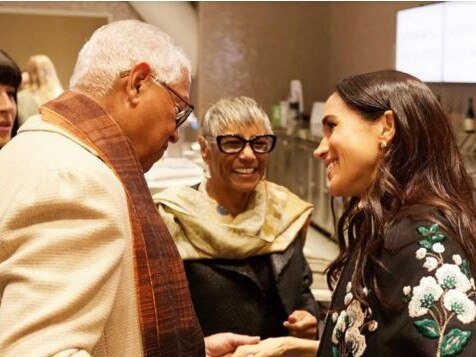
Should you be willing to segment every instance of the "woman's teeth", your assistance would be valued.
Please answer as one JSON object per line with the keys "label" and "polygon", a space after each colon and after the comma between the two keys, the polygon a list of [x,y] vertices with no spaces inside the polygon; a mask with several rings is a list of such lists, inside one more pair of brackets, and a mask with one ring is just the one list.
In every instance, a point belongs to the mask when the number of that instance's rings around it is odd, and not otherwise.
{"label": "woman's teeth", "polygon": [[235,168],[234,171],[241,174],[250,174],[254,172],[256,170],[253,168]]}

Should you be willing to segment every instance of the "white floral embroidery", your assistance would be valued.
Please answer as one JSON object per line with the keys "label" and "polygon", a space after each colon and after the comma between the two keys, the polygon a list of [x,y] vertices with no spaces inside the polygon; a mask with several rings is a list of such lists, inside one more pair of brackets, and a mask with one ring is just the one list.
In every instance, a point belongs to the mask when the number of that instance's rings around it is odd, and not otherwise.
{"label": "white floral embroidery", "polygon": [[452,256],[452,258],[455,264],[457,265],[461,265],[462,263],[462,259],[460,255],[458,254],[456,254]]}
{"label": "white floral embroidery", "polygon": [[351,302],[353,298],[353,294],[350,292],[346,294],[344,298],[344,304],[347,305]]}
{"label": "white floral embroidery", "polygon": [[439,253],[440,254],[444,252],[445,250],[444,246],[440,243],[435,243],[434,245],[433,243],[432,249],[435,253]]}
{"label": "white floral embroidery", "polygon": [[357,300],[353,300],[348,309],[347,310],[347,318],[348,326],[351,327],[353,326],[358,327],[362,326],[365,318],[364,313],[361,307],[359,302]]}
{"label": "white floral embroidery", "polygon": [[351,291],[352,283],[349,281],[346,286],[346,291],[347,293]]}
{"label": "white floral embroidery", "polygon": [[458,265],[452,264],[444,264],[439,268],[438,268],[435,274],[439,284],[444,288],[449,289],[456,289],[462,292],[465,292],[471,289],[471,284],[467,276],[462,273]]}
{"label": "white floral embroidery", "polygon": [[436,258],[432,257],[427,257],[425,260],[425,264],[424,262],[423,267],[427,268],[429,272],[432,271],[437,268],[438,264],[438,262]]}
{"label": "white floral embroidery", "polygon": [[475,303],[468,298],[466,294],[458,290],[453,289],[448,291],[445,295],[443,299],[444,305],[446,309],[455,313],[457,317],[462,323],[467,324],[475,320],[476,314],[476,307]]}
{"label": "white floral embroidery", "polygon": [[411,286],[406,286],[403,288],[403,292],[405,296],[408,296],[411,292]]}
{"label": "white floral embroidery", "polygon": [[455,356],[462,352],[472,335],[470,331],[464,331],[450,325],[451,320],[456,318],[466,325],[476,320],[476,303],[472,300],[476,295],[475,281],[470,275],[470,271],[468,261],[458,254],[453,254],[452,259],[455,264],[449,264],[444,262],[443,254],[446,250],[442,243],[447,237],[441,232],[438,224],[433,224],[429,226],[418,226],[417,231],[422,238],[418,242],[420,247],[416,252],[416,259],[425,261],[422,266],[430,272],[436,270],[433,276],[422,277],[419,284],[410,293],[408,285],[403,288],[404,300],[408,302],[408,315],[413,318],[426,315],[425,318],[414,321],[415,326],[423,337],[438,340],[435,357],[446,356]]}
{"label": "white floral embroidery", "polygon": [[358,357],[362,356],[366,348],[366,341],[365,337],[361,334],[359,329],[356,327],[350,327],[345,333],[345,342],[349,352],[351,352],[351,356]]}
{"label": "white floral embroidery", "polygon": [[410,317],[416,317],[424,315],[428,313],[428,309],[442,296],[443,290],[438,284],[434,277],[423,277],[420,281],[419,285],[413,288],[413,295],[409,303],[408,309]]}
{"label": "white floral embroidery", "polygon": [[378,328],[378,322],[374,320],[373,320],[369,322],[368,327],[369,331],[373,332],[374,331]]}
{"label": "white floral embroidery", "polygon": [[418,249],[416,252],[416,257],[419,261],[420,260],[424,259],[427,253],[427,250],[426,249],[422,247],[423,248]]}
{"label": "white floral embroidery", "polygon": [[[345,305],[345,309],[338,314],[335,311],[332,315],[332,321],[335,323],[331,339],[333,346],[333,351],[339,351],[340,355],[351,356],[353,357],[362,356],[367,346],[364,331],[371,332],[377,330],[378,324],[375,320],[371,320],[372,317],[370,308],[366,306],[362,306],[360,302],[355,298],[351,292],[351,284],[349,283],[346,288],[347,292],[344,298]],[[363,290],[364,294],[369,294],[368,289],[364,287]]]}
{"label": "white floral embroidery", "polygon": [[347,327],[346,321],[347,315],[346,311],[341,311],[341,312],[338,317],[337,320],[332,336],[332,341],[334,344],[338,344],[339,340],[343,335]]}

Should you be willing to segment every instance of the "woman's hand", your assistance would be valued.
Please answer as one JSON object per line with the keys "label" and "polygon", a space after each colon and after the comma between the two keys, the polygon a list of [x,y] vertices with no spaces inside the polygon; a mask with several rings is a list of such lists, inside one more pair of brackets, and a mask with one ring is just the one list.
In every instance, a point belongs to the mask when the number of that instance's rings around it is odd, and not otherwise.
{"label": "woman's hand", "polygon": [[284,357],[288,356],[313,357],[316,355],[319,344],[318,341],[297,338],[289,336],[284,337],[270,338],[263,340],[259,343],[254,345],[246,345],[238,347],[231,357]]}
{"label": "woman's hand", "polygon": [[223,357],[230,356],[235,350],[238,346],[250,344],[255,344],[260,341],[260,337],[253,336],[241,335],[227,332],[225,333],[219,333],[205,337],[205,341],[206,357]]}
{"label": "woman's hand", "polygon": [[303,310],[296,310],[291,314],[289,315],[288,320],[283,323],[284,327],[289,331],[290,336],[299,337],[299,338],[316,339],[318,332],[318,323],[316,317],[307,311]]}

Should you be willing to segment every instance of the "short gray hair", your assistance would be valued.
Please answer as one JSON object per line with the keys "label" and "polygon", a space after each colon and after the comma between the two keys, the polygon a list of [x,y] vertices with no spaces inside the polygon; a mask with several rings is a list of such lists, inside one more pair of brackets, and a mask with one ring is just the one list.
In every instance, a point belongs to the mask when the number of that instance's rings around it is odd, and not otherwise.
{"label": "short gray hair", "polygon": [[267,134],[273,134],[268,115],[253,99],[243,96],[222,99],[210,107],[204,116],[200,124],[203,137],[207,137],[220,135],[226,130],[232,127],[242,128],[252,125],[259,125],[265,128]]}
{"label": "short gray hair", "polygon": [[106,95],[122,72],[130,69],[135,65],[143,62],[148,63],[158,80],[168,84],[179,80],[184,70],[190,73],[191,67],[190,62],[179,47],[175,45],[171,38],[154,26],[137,20],[124,20],[111,23],[96,30],[80,51],[70,83],[70,87],[79,89],[84,92],[99,97]]}

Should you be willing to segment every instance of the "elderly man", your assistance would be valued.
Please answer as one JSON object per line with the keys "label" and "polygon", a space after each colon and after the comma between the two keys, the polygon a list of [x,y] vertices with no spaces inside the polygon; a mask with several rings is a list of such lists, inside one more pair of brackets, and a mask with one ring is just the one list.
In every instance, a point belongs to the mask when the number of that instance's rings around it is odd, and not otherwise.
{"label": "elderly man", "polygon": [[[178,141],[177,127],[186,120],[193,108],[189,103],[190,63],[168,36],[151,25],[131,20],[109,24],[97,30],[80,52],[71,81],[71,90],[40,108],[40,114],[23,126],[19,135],[2,149],[0,156],[0,339],[0,355],[4,357],[67,356],[135,357],[146,356],[203,356],[205,352],[203,337],[192,306],[181,260],[170,236],[155,208],[142,175],[164,154],[168,144]],[[255,338],[221,333],[205,339],[207,356],[218,356],[230,353],[240,344],[257,342]]]}

